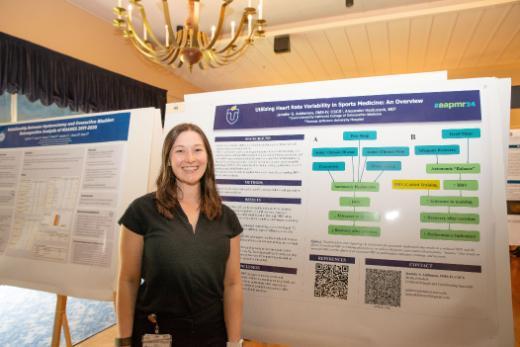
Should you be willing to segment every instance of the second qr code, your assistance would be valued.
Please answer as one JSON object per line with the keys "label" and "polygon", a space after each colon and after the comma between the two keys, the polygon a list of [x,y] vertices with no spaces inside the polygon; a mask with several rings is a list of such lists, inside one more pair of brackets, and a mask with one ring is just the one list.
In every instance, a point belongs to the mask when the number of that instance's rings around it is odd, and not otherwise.
{"label": "second qr code", "polygon": [[393,270],[367,269],[366,272],[365,295],[365,303],[368,304],[401,307],[401,272]]}

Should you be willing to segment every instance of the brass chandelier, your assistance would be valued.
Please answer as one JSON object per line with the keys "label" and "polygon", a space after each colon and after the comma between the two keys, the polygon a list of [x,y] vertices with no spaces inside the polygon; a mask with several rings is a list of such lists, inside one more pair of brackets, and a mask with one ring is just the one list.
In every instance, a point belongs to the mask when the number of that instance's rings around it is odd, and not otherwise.
{"label": "brass chandelier", "polygon": [[[202,69],[219,67],[234,61],[244,54],[247,48],[252,45],[255,39],[264,36],[264,29],[266,22],[263,16],[263,0],[258,0],[258,10],[253,7],[250,0],[244,9],[238,24],[231,22],[230,34],[227,43],[223,44],[223,29],[226,10],[233,0],[222,0],[217,25],[212,27],[210,36],[199,29],[199,16],[200,0],[188,0],[188,16],[184,26],[173,29],[167,0],[161,0],[164,17],[165,38],[161,41],[153,31],[147,18],[145,10],[140,0],[130,0],[127,8],[123,7],[122,0],[118,0],[118,6],[113,8],[117,18],[113,20],[113,24],[122,30],[124,37],[129,39],[137,49],[141,53],[152,61],[168,68],[179,68],[184,65],[188,65],[190,72],[195,64]],[[134,14],[137,11],[142,23],[142,30],[136,30]]]}

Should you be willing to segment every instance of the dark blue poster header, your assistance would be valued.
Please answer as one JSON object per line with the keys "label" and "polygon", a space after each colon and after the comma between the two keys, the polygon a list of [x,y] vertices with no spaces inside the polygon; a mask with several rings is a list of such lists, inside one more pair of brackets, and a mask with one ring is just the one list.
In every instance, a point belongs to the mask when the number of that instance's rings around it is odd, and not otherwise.
{"label": "dark blue poster header", "polygon": [[58,120],[26,123],[0,126],[0,148],[32,147],[58,145],[92,143],[98,142],[125,141],[128,139],[128,134],[130,118],[130,112],[123,113],[86,117],[70,118]]}
{"label": "dark blue poster header", "polygon": [[234,129],[252,129],[259,128],[340,125],[370,124],[379,123],[398,123],[468,121],[481,119],[481,111],[479,90],[470,91],[438,92],[382,95],[279,101],[246,104],[224,105],[216,106],[214,130]]}

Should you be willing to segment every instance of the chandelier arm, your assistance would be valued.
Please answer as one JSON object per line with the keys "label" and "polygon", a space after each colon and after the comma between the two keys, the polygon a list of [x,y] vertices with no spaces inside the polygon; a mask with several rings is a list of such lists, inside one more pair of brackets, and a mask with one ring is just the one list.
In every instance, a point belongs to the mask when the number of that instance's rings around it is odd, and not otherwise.
{"label": "chandelier arm", "polygon": [[[138,4],[135,5],[138,7],[141,18],[143,22],[143,28],[147,33],[149,38],[150,37],[154,44],[160,48],[165,49],[165,47],[157,38],[151,27],[146,15],[146,11],[142,5],[138,3]],[[145,44],[151,44],[148,40],[144,40]],[[155,48],[151,48],[154,49],[155,51]]]}
{"label": "chandelier arm", "polygon": [[222,0],[221,7],[220,5],[219,19],[216,28],[215,33],[213,37],[207,46],[204,47],[204,49],[210,49],[213,47],[220,36],[224,22],[225,15],[227,8],[227,6],[234,0]]}
{"label": "chandelier arm", "polygon": [[[186,41],[187,37],[185,30],[179,32],[175,37],[176,45],[165,48],[165,53],[161,55],[158,59],[164,64],[168,66],[175,63],[178,58],[181,51],[181,47],[183,47]],[[160,53],[155,53],[158,55]]]}
{"label": "chandelier arm", "polygon": [[241,49],[233,54],[232,56],[225,56],[217,55],[213,52],[206,57],[206,61],[207,60],[211,62],[210,67],[215,68],[220,67],[228,64],[240,58],[246,51],[247,45],[242,47],[241,48]]}
{"label": "chandelier arm", "polygon": [[157,55],[147,47],[143,47],[137,40],[136,36],[132,34],[129,38],[136,49],[142,54],[146,57],[154,61],[155,62],[159,62],[157,59]]}
{"label": "chandelier arm", "polygon": [[188,39],[188,35],[189,29],[185,28],[184,28],[177,32],[177,43],[180,48],[182,48],[186,46]]}
{"label": "chandelier arm", "polygon": [[172,46],[167,48],[167,52],[162,60],[163,62],[169,66],[175,62],[180,54],[185,41],[185,36],[186,36],[184,31],[181,31],[179,35],[179,31],[175,37],[176,41],[176,47]]}
{"label": "chandelier arm", "polygon": [[216,68],[225,65],[225,63],[220,56],[216,55],[214,51],[212,50],[208,50],[204,52],[206,53],[204,57],[208,65],[212,68]]}
{"label": "chandelier arm", "polygon": [[128,31],[128,36],[134,46],[137,49],[144,55],[149,58],[154,58],[154,51],[150,49],[151,48],[147,46],[142,44],[143,41],[137,36],[133,30]]}
{"label": "chandelier arm", "polygon": [[174,48],[169,50],[164,54],[162,54],[159,58],[162,64],[169,65],[173,63],[177,59],[179,54],[181,50],[180,48]]}
{"label": "chandelier arm", "polygon": [[[134,0],[135,1],[131,1],[139,10],[144,25],[147,31],[154,42],[159,48],[158,50],[149,42],[141,38],[137,33],[133,24],[132,18],[128,15],[126,15],[126,19],[127,25],[130,30],[129,35],[132,39],[134,46],[139,49],[140,52],[146,56],[159,62],[165,60],[164,56],[170,55],[169,48],[165,47],[156,37],[151,28],[147,19],[145,11],[141,4]],[[172,51],[179,48],[171,47]],[[167,53],[159,53],[162,51]],[[177,39],[177,36],[174,37]]]}
{"label": "chandelier arm", "polygon": [[213,57],[211,57],[211,51],[207,50],[203,52],[203,59],[207,65],[211,68],[215,68],[219,66],[217,65],[215,65],[213,59]]}
{"label": "chandelier arm", "polygon": [[154,58],[156,55],[155,50],[149,46],[145,44],[144,43],[141,38],[137,35],[136,35],[134,31],[129,32],[129,36],[132,41],[134,45],[141,53],[150,58]]}
{"label": "chandelier arm", "polygon": [[[173,27],[171,22],[171,18],[169,9],[168,0],[162,0],[163,10],[164,20],[167,27],[168,34],[169,38],[168,41],[168,45],[169,47],[170,43],[174,44],[177,49],[179,47],[178,40],[178,36],[177,38],[178,32],[173,32]],[[174,39],[169,39],[172,38]]]}
{"label": "chandelier arm", "polygon": [[[144,47],[137,41],[136,36],[132,34],[129,37],[132,43],[137,50],[142,54],[156,63],[160,64],[163,63],[168,62],[168,60],[173,61],[177,58],[180,50],[179,48],[173,48],[165,53],[160,54],[155,51],[151,50],[148,46]],[[168,59],[172,54],[173,52],[173,59]]]}
{"label": "chandelier arm", "polygon": [[230,54],[222,55],[221,57],[226,60],[233,61],[239,58],[246,50],[250,44],[248,41],[249,40],[246,40],[239,49],[235,50],[231,53]]}
{"label": "chandelier arm", "polygon": [[255,33],[257,29],[257,24],[254,24],[251,31],[248,36],[242,43],[242,45],[238,50],[234,50],[230,52],[232,53],[222,55],[224,56],[221,57],[225,59],[229,58],[233,60],[237,59],[240,55],[241,56],[243,51],[249,46],[253,44],[254,40]]}
{"label": "chandelier arm", "polygon": [[[206,47],[205,46],[207,42],[205,38],[205,36],[203,32],[199,31],[198,36],[199,34],[198,40],[203,48],[204,47]],[[204,48],[200,49],[203,50]]]}
{"label": "chandelier arm", "polygon": [[[145,55],[145,56],[153,58],[154,51],[137,33],[133,24],[133,20],[127,12],[125,19],[126,20],[128,36],[132,39],[134,46],[139,49],[139,51]],[[137,6],[142,6],[133,0],[131,3]]]}
{"label": "chandelier arm", "polygon": [[247,21],[247,16],[248,14],[245,10],[241,18],[239,25],[234,36],[231,40],[225,47],[220,50],[217,51],[217,53],[223,53],[230,49],[231,48],[233,48],[234,44],[238,39],[241,34],[244,27],[244,23],[248,22]]}

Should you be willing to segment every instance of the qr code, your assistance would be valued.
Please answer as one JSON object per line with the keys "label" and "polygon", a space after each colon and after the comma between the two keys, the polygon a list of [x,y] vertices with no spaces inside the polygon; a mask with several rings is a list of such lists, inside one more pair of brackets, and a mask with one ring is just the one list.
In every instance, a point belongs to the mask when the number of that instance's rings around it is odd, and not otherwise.
{"label": "qr code", "polygon": [[314,296],[317,297],[328,297],[337,298],[345,300],[347,299],[348,289],[348,283],[349,267],[345,265],[326,264],[320,263],[315,263],[315,273]]}
{"label": "qr code", "polygon": [[366,269],[365,288],[365,303],[367,304],[382,305],[400,307],[401,303],[401,271],[373,269]]}

